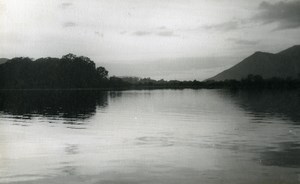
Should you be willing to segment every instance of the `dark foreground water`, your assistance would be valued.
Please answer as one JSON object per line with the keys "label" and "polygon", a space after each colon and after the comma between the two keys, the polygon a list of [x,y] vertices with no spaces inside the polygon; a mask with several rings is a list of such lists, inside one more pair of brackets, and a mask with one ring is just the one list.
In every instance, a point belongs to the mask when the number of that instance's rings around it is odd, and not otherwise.
{"label": "dark foreground water", "polygon": [[252,184],[256,183],[267,184],[287,183],[292,184],[300,183],[300,91],[289,91],[233,92],[222,90],[146,90],[140,91],[98,92],[94,91],[12,91],[0,92],[0,183],[34,183],[38,184],[53,183],[75,184],[79,183],[104,184],[218,184],[222,183],[235,184]]}

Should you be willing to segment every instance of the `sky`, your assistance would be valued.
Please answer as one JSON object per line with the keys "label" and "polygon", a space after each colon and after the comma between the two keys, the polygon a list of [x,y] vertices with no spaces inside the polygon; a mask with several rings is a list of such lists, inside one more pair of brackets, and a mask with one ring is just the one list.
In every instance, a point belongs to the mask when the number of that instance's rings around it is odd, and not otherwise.
{"label": "sky", "polygon": [[111,75],[150,77],[158,79],[200,80],[211,77],[219,72],[230,67],[256,51],[262,51],[275,53],[292,46],[300,44],[300,0],[272,0],[266,1],[256,0],[138,0],[6,0],[0,0],[0,58],[8,58],[26,56],[33,58],[46,57],[60,57],[68,53],[90,57],[98,65],[103,65],[108,69]]}

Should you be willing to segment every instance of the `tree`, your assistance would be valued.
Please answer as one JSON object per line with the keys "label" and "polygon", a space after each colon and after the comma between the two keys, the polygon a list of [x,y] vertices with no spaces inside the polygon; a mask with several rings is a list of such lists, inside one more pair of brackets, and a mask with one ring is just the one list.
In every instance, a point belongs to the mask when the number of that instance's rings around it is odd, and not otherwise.
{"label": "tree", "polygon": [[69,53],[69,54],[62,56],[62,59],[70,60],[74,60],[77,56],[75,54]]}
{"label": "tree", "polygon": [[0,88],[9,88],[7,89],[19,88],[23,89],[24,88],[97,88],[106,87],[108,79],[107,80],[108,72],[104,67],[98,67],[96,70],[95,64],[90,58],[83,56],[78,57],[73,54],[67,54],[60,59],[47,57],[48,58],[40,58],[34,61],[29,58],[14,58],[10,60],[5,64],[1,65],[0,70]]}
{"label": "tree", "polygon": [[108,71],[103,67],[97,67],[96,72],[97,70],[97,76],[101,78],[102,79],[106,79],[108,76]]}

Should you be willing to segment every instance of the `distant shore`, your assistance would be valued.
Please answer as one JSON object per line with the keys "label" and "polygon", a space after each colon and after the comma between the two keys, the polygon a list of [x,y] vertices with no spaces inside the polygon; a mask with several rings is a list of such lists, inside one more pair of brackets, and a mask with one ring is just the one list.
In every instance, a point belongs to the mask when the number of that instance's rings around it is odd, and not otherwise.
{"label": "distant shore", "polygon": [[152,82],[146,83],[131,83],[121,80],[117,83],[112,83],[108,82],[108,87],[80,88],[4,88],[0,89],[0,91],[20,91],[24,90],[29,91],[50,91],[50,90],[54,91],[58,90],[73,91],[79,90],[84,91],[89,91],[93,90],[98,91],[108,91],[131,90],[145,90],[168,89],[227,89],[234,90],[243,89],[247,90],[256,89],[265,89],[276,90],[287,89],[291,90],[300,88],[300,79],[281,79],[277,78],[267,79],[263,79],[257,76],[255,80],[252,76],[248,76],[248,78],[240,80],[212,81],[164,81],[163,83],[158,81],[152,80]]}
{"label": "distant shore", "polygon": [[193,80],[187,81],[169,80],[167,81],[163,79],[157,80],[149,78],[108,76],[108,71],[102,66],[96,67],[95,63],[87,57],[83,56],[77,56],[73,54],[68,54],[59,58],[40,58],[36,60],[21,57],[11,59],[0,65],[0,90],[107,90],[120,90],[167,89],[296,89],[300,88],[300,75],[296,78],[289,77],[285,78],[277,78],[275,77],[266,79],[259,75],[254,75],[250,74],[247,76],[238,80],[229,80],[221,81],[207,80],[203,81]]}

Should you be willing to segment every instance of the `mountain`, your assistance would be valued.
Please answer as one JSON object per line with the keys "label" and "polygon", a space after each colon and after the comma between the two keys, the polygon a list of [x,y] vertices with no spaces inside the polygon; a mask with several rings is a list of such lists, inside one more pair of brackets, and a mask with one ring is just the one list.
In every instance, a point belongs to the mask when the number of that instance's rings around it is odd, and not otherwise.
{"label": "mountain", "polygon": [[289,56],[294,58],[296,59],[300,59],[300,45],[296,45],[292,47],[282,51],[277,54]]}
{"label": "mountain", "polygon": [[239,63],[232,67],[207,80],[211,80],[220,81],[233,79],[238,80],[245,78],[250,74],[259,75],[266,79],[267,78],[277,77],[280,78],[285,78],[289,77],[296,78],[300,75],[300,45],[297,45],[275,54],[263,52],[256,52]]}
{"label": "mountain", "polygon": [[5,62],[9,59],[4,58],[0,58],[0,64],[6,63]]}

